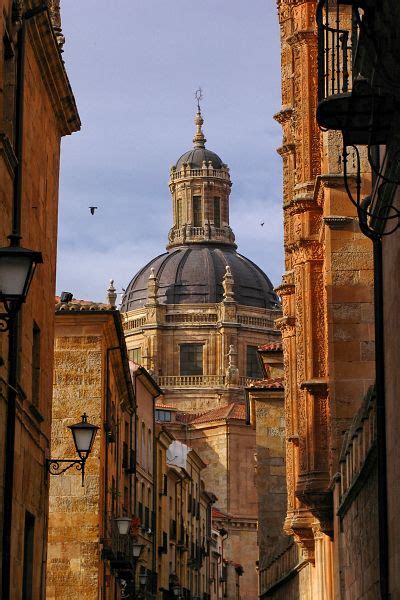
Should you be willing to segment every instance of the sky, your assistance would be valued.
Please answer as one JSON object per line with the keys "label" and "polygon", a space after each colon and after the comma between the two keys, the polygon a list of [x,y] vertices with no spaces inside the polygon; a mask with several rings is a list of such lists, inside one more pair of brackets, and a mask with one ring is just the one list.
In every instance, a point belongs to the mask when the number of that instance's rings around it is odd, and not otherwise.
{"label": "sky", "polygon": [[[280,59],[279,34],[275,0],[202,0],[197,2],[182,0],[95,0],[62,0],[62,28],[66,39],[63,56],[75,96],[82,123],[81,131],[63,139],[61,155],[57,291],[71,291],[76,298],[105,301],[109,280],[113,278],[118,292],[126,287],[136,272],[152,258],[164,252],[172,219],[172,208],[168,182],[170,166],[193,145],[195,105],[194,92],[201,85],[203,92],[202,109],[207,148],[217,153],[229,166],[233,184],[230,202],[230,224],[235,234],[239,252],[256,262],[267,274],[275,285],[279,284],[283,269],[282,168],[276,149],[281,143],[281,129],[272,117],[280,108]],[[92,217],[88,206],[98,206]]]}

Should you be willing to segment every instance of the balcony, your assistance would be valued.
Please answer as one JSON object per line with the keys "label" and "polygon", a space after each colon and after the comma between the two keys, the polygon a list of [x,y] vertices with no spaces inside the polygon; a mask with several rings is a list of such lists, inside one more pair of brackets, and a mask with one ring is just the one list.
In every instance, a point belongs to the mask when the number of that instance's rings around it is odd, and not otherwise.
{"label": "balcony", "polygon": [[[371,67],[368,62],[374,63],[374,48],[367,36],[369,12],[363,0],[319,0],[317,11],[318,39],[318,95],[317,122],[323,129],[342,130],[345,146],[385,144],[391,127],[393,111],[393,98],[383,92],[381,87],[372,85]],[[364,60],[356,59],[362,53]],[[364,59],[369,53],[369,61]]]}
{"label": "balcony", "polygon": [[120,571],[130,570],[134,568],[135,561],[133,549],[134,540],[130,534],[122,535],[119,532],[117,524],[111,514],[107,520],[106,527],[105,536],[103,539],[103,544],[102,559],[110,561],[111,568]]}
{"label": "balcony", "polygon": [[[219,375],[186,375],[184,376],[159,376],[155,378],[159,386],[163,389],[186,388],[197,388],[202,387],[206,388],[225,387],[227,380],[225,376]],[[240,377],[240,386],[248,386],[256,379],[249,377]]]}

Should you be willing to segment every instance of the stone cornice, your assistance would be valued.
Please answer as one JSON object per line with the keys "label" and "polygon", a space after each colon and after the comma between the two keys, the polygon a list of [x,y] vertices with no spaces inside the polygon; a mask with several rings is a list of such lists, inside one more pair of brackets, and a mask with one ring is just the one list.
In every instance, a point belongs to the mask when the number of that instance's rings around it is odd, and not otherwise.
{"label": "stone cornice", "polygon": [[332,230],[341,230],[345,228],[345,226],[352,222],[353,218],[348,216],[330,215],[323,218],[324,223]]}
{"label": "stone cornice", "polygon": [[304,381],[300,384],[300,389],[304,389],[313,395],[327,395],[328,391],[328,383],[326,379],[322,378],[317,378]]}
{"label": "stone cornice", "polygon": [[28,30],[31,43],[37,59],[42,77],[50,98],[58,123],[61,136],[67,135],[79,130],[81,126],[81,124],[74,97],[57,41],[48,13],[44,12],[35,18],[29,21]]}

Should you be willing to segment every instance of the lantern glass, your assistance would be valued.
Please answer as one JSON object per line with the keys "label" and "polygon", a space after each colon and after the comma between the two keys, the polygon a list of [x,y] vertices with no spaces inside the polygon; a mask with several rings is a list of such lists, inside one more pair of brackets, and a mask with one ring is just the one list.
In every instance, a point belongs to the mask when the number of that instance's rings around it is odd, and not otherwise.
{"label": "lantern glass", "polygon": [[11,246],[4,248],[0,248],[0,300],[8,302],[15,301],[21,303],[25,301],[34,272],[37,264],[43,262],[41,253],[33,251],[24,248]]}
{"label": "lantern glass", "polygon": [[73,425],[69,426],[71,430],[77,452],[81,459],[86,460],[92,449],[93,445],[97,432],[99,428],[95,425],[91,424],[87,422],[87,416],[85,412],[82,416],[82,421]]}
{"label": "lantern glass", "polygon": [[119,534],[122,535],[127,535],[129,532],[131,523],[131,519],[128,517],[120,517],[115,519],[115,521],[118,527]]}
{"label": "lantern glass", "polygon": [[173,588],[173,592],[175,596],[179,596],[180,594],[180,587],[178,586],[174,586]]}
{"label": "lantern glass", "polygon": [[139,576],[140,584],[141,586],[145,586],[147,581],[147,573],[145,572],[141,572]]}
{"label": "lantern glass", "polygon": [[133,556],[136,560],[137,559],[140,557],[143,547],[143,545],[141,544],[134,543],[132,549]]}

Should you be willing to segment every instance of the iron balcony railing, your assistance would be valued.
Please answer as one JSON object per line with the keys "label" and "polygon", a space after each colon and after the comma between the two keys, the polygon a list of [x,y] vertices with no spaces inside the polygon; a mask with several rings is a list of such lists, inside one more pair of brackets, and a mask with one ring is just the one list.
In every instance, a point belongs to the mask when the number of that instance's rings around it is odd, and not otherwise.
{"label": "iron balcony railing", "polygon": [[357,44],[359,29],[359,17],[357,3],[353,0],[319,0],[317,11],[318,39],[318,98],[320,102],[332,96],[351,92],[352,84],[352,74],[353,58]]}

